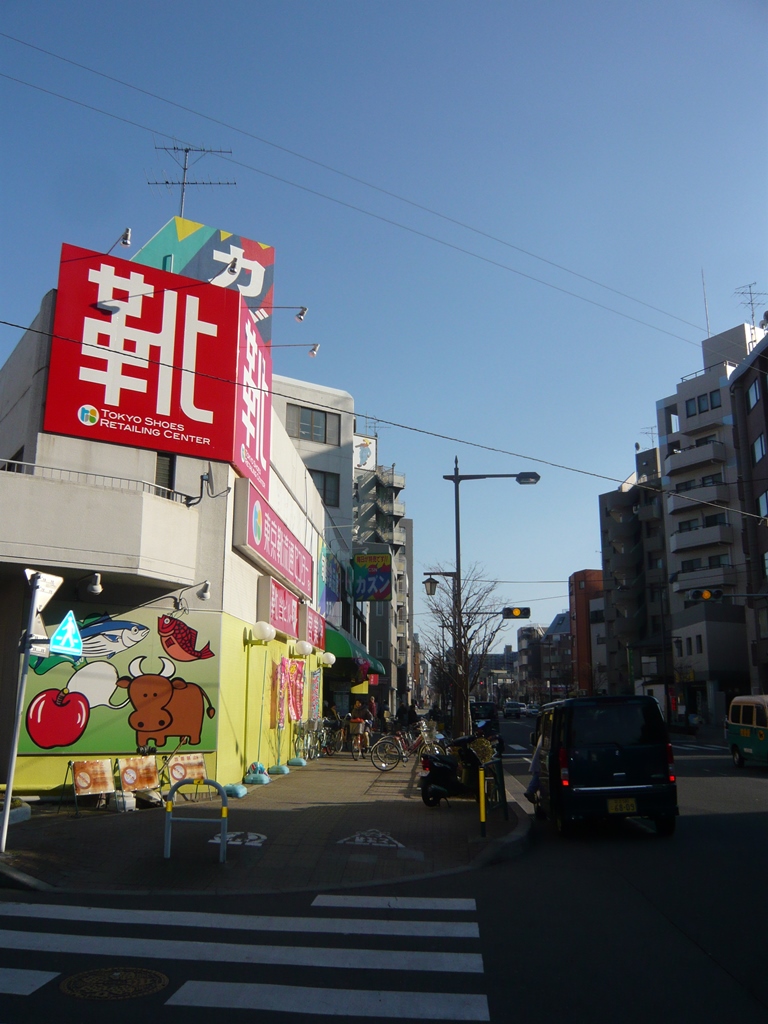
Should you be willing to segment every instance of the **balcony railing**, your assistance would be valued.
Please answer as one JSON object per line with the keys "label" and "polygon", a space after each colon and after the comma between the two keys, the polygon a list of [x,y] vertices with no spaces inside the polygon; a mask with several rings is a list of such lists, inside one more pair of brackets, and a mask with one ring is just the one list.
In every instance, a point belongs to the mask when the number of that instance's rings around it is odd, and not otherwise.
{"label": "balcony railing", "polygon": [[732,544],[734,539],[733,527],[728,524],[719,524],[700,528],[693,530],[681,531],[673,534],[670,538],[670,552],[675,553],[695,548],[719,544]]}
{"label": "balcony railing", "polygon": [[711,441],[705,444],[696,445],[671,453],[665,460],[666,470],[669,475],[677,474],[701,465],[720,464],[726,462],[726,448],[722,441]]}
{"label": "balcony railing", "polygon": [[109,489],[151,494],[172,501],[188,504],[192,497],[174,490],[144,481],[53,467],[44,466],[37,464],[8,460],[0,463],[0,471],[52,480],[64,481],[68,483]]}

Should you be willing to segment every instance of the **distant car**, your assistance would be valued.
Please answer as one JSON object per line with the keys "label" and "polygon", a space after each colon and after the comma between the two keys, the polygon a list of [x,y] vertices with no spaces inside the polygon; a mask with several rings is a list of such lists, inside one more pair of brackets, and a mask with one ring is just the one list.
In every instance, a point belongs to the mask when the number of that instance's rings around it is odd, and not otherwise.
{"label": "distant car", "polygon": [[520,718],[524,712],[525,705],[520,702],[514,701],[507,701],[504,705],[503,712],[504,718]]}
{"label": "distant car", "polygon": [[530,717],[537,717],[540,712],[540,706],[534,703],[527,706],[526,714]]}
{"label": "distant car", "polygon": [[486,721],[490,722],[494,725],[498,725],[498,710],[494,702],[476,701],[470,703],[470,712],[473,723],[480,721]]}

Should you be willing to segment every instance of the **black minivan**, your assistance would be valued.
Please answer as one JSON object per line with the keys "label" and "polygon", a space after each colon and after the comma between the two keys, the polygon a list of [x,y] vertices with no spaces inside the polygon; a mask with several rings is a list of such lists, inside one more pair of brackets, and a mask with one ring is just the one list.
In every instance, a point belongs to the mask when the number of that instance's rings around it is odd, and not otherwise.
{"label": "black minivan", "polygon": [[659,835],[673,835],[678,813],[676,779],[671,745],[658,702],[653,697],[616,695],[567,699],[543,706],[539,723],[542,740],[539,803],[541,811],[553,821],[561,834],[567,834],[574,822],[632,817],[646,817],[653,820]]}

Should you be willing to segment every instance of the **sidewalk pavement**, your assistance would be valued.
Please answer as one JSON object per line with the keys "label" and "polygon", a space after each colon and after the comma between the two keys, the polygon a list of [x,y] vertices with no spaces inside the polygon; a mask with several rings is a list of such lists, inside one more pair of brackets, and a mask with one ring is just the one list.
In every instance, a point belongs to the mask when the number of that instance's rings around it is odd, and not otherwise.
{"label": "sidewalk pavement", "polygon": [[[73,805],[33,803],[31,818],[10,825],[5,855],[0,855],[0,887],[91,894],[270,893],[352,887],[416,879],[478,868],[518,854],[527,839],[531,818],[522,801],[522,787],[507,774],[508,821],[500,808],[489,809],[485,838],[481,837],[478,802],[471,798],[450,798],[450,806],[427,808],[420,797],[418,757],[388,772],[379,772],[368,760],[354,761],[348,752],[318,759],[272,779],[271,784],[249,787],[246,798],[229,798],[226,863],[219,863],[221,802],[217,795],[184,800],[178,793],[173,813],[170,858],[164,858],[165,808],[160,806],[119,813],[113,807],[81,809],[76,817]],[[205,818],[203,822],[184,822],[184,818]]]}

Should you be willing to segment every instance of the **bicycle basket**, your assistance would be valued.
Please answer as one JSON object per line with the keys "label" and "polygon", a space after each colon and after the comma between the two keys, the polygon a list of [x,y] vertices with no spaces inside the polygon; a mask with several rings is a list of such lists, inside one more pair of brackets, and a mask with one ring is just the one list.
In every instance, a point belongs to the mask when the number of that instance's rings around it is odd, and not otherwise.
{"label": "bicycle basket", "polygon": [[349,731],[351,735],[359,735],[364,733],[365,729],[365,722],[362,720],[354,720],[354,719],[350,721],[349,727]]}

